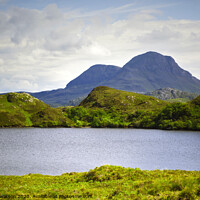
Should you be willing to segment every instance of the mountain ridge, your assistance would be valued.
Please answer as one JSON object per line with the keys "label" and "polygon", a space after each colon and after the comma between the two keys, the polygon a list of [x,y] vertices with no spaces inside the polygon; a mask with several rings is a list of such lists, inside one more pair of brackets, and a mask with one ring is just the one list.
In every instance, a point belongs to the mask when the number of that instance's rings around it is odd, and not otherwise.
{"label": "mountain ridge", "polygon": [[143,54],[134,57],[129,61],[121,68],[113,65],[104,65],[100,64],[92,66],[81,74],[76,78],[69,82],[64,89],[61,89],[44,92],[34,93],[30,93],[35,97],[55,107],[62,105],[67,105],[75,99],[86,96],[91,92],[93,88],[100,86],[106,86],[121,90],[142,93],[150,92],[156,90],[160,88],[173,88],[187,92],[197,93],[200,94],[200,81],[185,70],[180,67],[171,56],[165,56],[156,52],[150,51]]}
{"label": "mountain ridge", "polygon": [[97,85],[101,82],[103,82],[113,77],[120,69],[120,67],[112,65],[109,65],[97,64],[90,67],[76,78],[71,81],[66,85],[65,89],[75,86],[80,85],[91,85],[89,84]]}
{"label": "mountain ridge", "polygon": [[[187,71],[180,68],[173,58],[169,56],[164,56],[156,52],[148,52],[137,56],[133,58],[122,67],[121,71],[118,75],[107,82],[107,86],[122,90],[138,92],[149,92],[160,88],[164,88],[169,87],[178,89],[183,91],[194,92],[200,92],[200,81],[194,77]],[[198,84],[198,87],[194,86]]]}

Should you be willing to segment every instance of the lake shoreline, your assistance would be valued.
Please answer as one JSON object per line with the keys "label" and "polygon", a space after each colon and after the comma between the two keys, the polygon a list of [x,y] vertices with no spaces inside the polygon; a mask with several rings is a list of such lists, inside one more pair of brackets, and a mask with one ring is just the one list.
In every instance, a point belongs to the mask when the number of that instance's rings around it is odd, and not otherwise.
{"label": "lake shoreline", "polygon": [[155,128],[151,128],[137,127],[139,128],[133,127],[93,127],[89,126],[83,127],[74,127],[58,126],[50,126],[46,127],[34,126],[26,126],[22,127],[18,126],[12,126],[10,127],[0,127],[0,131],[2,129],[13,129],[17,128],[18,129],[23,128],[25,129],[34,128],[49,129],[47,128],[54,129],[52,128],[60,129],[58,128],[74,129],[134,129],[151,130],[155,130],[172,131],[188,131],[188,132],[192,131],[196,132],[200,132],[200,130],[188,129],[163,129]]}

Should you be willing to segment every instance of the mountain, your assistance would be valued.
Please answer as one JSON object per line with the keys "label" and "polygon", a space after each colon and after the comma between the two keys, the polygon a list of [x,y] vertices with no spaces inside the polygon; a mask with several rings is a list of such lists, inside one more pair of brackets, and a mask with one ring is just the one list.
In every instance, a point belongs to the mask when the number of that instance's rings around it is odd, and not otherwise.
{"label": "mountain", "polygon": [[196,93],[200,94],[200,80],[192,76],[189,72],[182,69],[178,65],[173,58],[169,56],[165,56],[155,52],[148,52],[137,56],[133,58],[121,68],[116,66],[108,65],[95,65],[91,67],[69,83],[64,89],[61,89],[30,94],[50,105],[56,107],[62,105],[69,105],[73,102],[79,102],[75,99],[85,96],[87,96],[92,89],[98,86],[108,86],[117,89],[134,92],[143,93],[150,92],[156,90],[160,88],[175,88],[182,91]]}
{"label": "mountain", "polygon": [[34,97],[38,98],[46,103],[51,105],[51,106],[55,107],[63,105],[74,105],[74,101],[79,103],[81,102],[76,100],[78,99],[82,99],[82,98],[87,96],[92,89],[96,87],[101,85],[101,83],[106,81],[115,76],[116,74],[121,68],[113,65],[102,65],[97,65],[92,66],[76,78],[68,83],[66,87],[64,89],[60,89],[35,93],[29,93]]}
{"label": "mountain", "polygon": [[102,65],[98,64],[100,65],[95,65],[90,67],[89,69],[84,72],[79,76],[73,80],[68,83],[65,89],[75,88],[80,87],[88,88],[92,88],[92,89],[97,86],[101,83],[111,79],[112,78],[116,75],[116,74],[121,68],[116,66],[110,65]]}
{"label": "mountain", "polygon": [[86,98],[80,103],[80,107],[81,106],[89,108],[98,108],[111,109],[111,108],[122,111],[130,111],[132,112],[138,110],[155,110],[163,107],[167,105],[167,101],[160,100],[154,97],[147,96],[145,95],[132,92],[123,91],[107,87],[108,86],[101,86],[94,88],[90,93],[87,98]]}
{"label": "mountain", "polygon": [[[55,90],[45,91],[33,93],[28,93],[33,96],[34,96],[34,97],[39,99],[47,104],[48,104],[53,107],[58,107],[63,105],[67,105],[65,104],[70,100],[67,98],[66,91],[65,89],[57,89]],[[72,98],[73,100],[73,95]],[[76,98],[75,96],[74,98]],[[70,94],[69,95],[70,97]]]}
{"label": "mountain", "polygon": [[185,92],[183,91],[171,88],[162,88],[157,90],[156,90],[152,92],[148,92],[144,94],[146,95],[156,97],[156,98],[164,100],[174,99],[178,99],[181,100],[181,99],[187,101],[191,100],[197,97],[198,95],[194,93]]}
{"label": "mountain", "polygon": [[183,91],[192,92],[196,92],[200,93],[200,80],[194,77],[188,72],[179,67],[172,57],[168,56],[164,56],[158,53],[154,52],[147,52],[147,53],[137,56],[132,59],[127,63],[123,67],[117,75],[106,82],[104,84],[110,87],[114,88],[128,91],[141,92],[147,92],[155,90],[161,88],[167,88],[165,87],[175,88]]}

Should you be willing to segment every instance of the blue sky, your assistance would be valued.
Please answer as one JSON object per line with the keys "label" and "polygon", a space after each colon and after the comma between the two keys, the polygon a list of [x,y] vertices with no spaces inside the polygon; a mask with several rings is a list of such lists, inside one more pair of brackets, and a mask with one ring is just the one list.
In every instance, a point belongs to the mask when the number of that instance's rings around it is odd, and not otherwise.
{"label": "blue sky", "polygon": [[64,11],[70,9],[81,9],[89,12],[91,11],[112,8],[120,7],[126,5],[131,5],[136,8],[157,8],[163,10],[162,17],[165,18],[172,17],[178,19],[200,19],[200,0],[103,0],[99,1],[95,0],[83,0],[85,1],[77,0],[36,0],[32,1],[26,0],[0,0],[1,5],[1,9],[5,10],[11,7],[21,7],[31,9],[37,9],[41,10],[45,8],[48,4],[56,4],[60,9]]}
{"label": "blue sky", "polygon": [[100,1],[94,0],[36,0],[32,1],[26,0],[0,0],[0,92],[19,91],[38,91],[62,88],[71,80],[87,69],[92,65],[99,63],[104,64],[113,64],[121,67],[133,57],[147,51],[156,51],[162,54],[172,56],[181,67],[200,79],[200,58],[199,54],[200,50],[200,0],[104,0]]}

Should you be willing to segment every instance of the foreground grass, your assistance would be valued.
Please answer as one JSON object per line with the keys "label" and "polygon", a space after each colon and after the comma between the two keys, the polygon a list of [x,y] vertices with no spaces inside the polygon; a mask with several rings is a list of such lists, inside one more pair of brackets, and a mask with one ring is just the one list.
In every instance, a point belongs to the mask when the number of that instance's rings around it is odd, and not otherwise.
{"label": "foreground grass", "polygon": [[200,199],[200,171],[165,170],[144,171],[139,169],[126,168],[115,166],[110,166],[106,165],[87,172],[77,173],[67,173],[60,176],[52,176],[36,174],[31,174],[23,176],[0,176],[0,198],[8,198],[12,199],[15,198],[28,199],[32,198],[39,199],[46,198],[51,199],[55,198],[66,199],[171,199]]}

